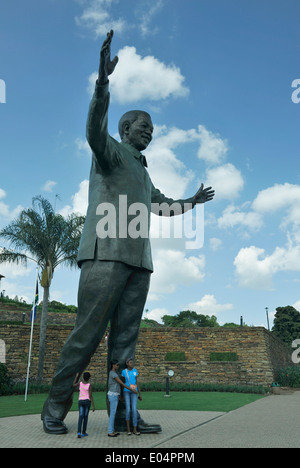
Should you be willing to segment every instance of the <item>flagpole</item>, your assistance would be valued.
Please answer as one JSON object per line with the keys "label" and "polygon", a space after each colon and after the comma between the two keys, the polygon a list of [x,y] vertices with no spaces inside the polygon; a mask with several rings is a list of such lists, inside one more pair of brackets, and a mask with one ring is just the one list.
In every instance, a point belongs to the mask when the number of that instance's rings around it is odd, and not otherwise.
{"label": "flagpole", "polygon": [[29,377],[30,363],[31,357],[32,343],[33,335],[34,315],[34,309],[37,304],[35,303],[36,299],[36,294],[38,278],[38,271],[39,267],[37,265],[36,270],[36,275],[35,288],[33,305],[31,313],[31,327],[30,342],[29,349],[28,362],[27,373],[26,382],[25,397],[25,401],[27,401],[28,383]]}

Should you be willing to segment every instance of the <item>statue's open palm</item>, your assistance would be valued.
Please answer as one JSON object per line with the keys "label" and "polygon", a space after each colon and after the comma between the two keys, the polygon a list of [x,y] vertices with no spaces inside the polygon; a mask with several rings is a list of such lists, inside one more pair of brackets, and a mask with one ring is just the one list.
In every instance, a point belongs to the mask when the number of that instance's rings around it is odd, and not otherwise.
{"label": "statue's open palm", "polygon": [[210,187],[204,189],[204,184],[202,183],[200,188],[194,197],[196,204],[204,203],[208,201],[212,200],[215,194],[215,191]]}
{"label": "statue's open palm", "polygon": [[108,79],[108,76],[112,74],[118,62],[118,58],[116,55],[112,61],[111,58],[111,43],[114,33],[112,29],[107,35],[107,37],[103,43],[100,54],[99,79],[100,83],[106,83]]}

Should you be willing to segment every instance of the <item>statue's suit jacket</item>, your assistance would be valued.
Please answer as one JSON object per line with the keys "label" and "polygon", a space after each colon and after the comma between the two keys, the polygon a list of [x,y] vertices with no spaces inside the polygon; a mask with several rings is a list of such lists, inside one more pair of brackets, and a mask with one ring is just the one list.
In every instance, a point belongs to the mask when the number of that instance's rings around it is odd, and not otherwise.
{"label": "statue's suit jacket", "polygon": [[[109,99],[108,84],[100,86],[96,83],[95,91],[90,105],[87,123],[87,139],[93,153],[89,184],[89,196],[87,213],[78,253],[78,262],[79,266],[86,260],[91,260],[95,258],[95,250],[97,260],[119,261],[134,267],[144,268],[152,272],[153,268],[149,236],[151,204],[167,203],[168,207],[176,202],[183,207],[185,203],[192,203],[192,199],[182,200],[175,200],[166,197],[153,185],[147,170],[146,158],[137,150],[130,145],[117,141],[108,134],[108,115]],[[129,215],[122,221],[119,217],[119,209],[120,195],[127,196],[127,208],[134,203],[141,203],[145,205],[148,211],[148,223],[147,236],[132,238],[124,232],[124,222],[127,229],[130,222],[135,216]],[[97,213],[97,208],[103,203],[108,203],[115,207],[116,217],[116,237],[98,238],[96,229],[97,224],[101,218]],[[121,235],[120,237],[119,224],[121,224]],[[121,197],[123,205],[125,197]]]}

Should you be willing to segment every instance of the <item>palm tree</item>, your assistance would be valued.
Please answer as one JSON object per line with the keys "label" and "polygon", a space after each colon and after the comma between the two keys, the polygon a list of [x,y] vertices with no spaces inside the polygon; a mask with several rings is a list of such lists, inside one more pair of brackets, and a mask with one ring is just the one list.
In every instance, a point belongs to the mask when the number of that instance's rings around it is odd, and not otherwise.
{"label": "palm tree", "polygon": [[49,292],[52,279],[55,268],[62,263],[68,266],[73,267],[77,266],[76,260],[83,224],[86,217],[73,214],[66,217],[56,213],[50,202],[42,197],[38,196],[33,198],[32,203],[32,208],[26,209],[22,211],[17,219],[13,221],[0,232],[0,236],[10,243],[10,249],[4,248],[0,249],[0,263],[7,262],[19,264],[20,263],[27,266],[28,260],[34,261],[38,266],[41,272],[40,283],[44,290],[43,299],[42,314],[40,324],[39,361],[38,370],[38,380],[43,380],[43,370],[45,351]]}

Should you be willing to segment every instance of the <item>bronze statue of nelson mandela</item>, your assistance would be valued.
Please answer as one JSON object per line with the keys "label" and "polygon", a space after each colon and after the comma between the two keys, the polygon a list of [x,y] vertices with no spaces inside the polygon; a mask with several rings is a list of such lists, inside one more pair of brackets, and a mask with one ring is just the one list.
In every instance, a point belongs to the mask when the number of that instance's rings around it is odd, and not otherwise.
{"label": "bronze statue of nelson mandela", "polygon": [[[101,48],[99,72],[89,110],[87,122],[87,139],[93,154],[90,174],[88,210],[79,248],[78,263],[81,269],[78,293],[78,312],[75,326],[63,348],[48,398],[45,403],[42,414],[44,429],[47,433],[62,434],[67,432],[66,426],[63,422],[72,404],[73,396],[73,383],[76,373],[81,374],[88,365],[104,334],[109,322],[110,326],[108,345],[108,364],[113,358],[120,362],[120,372],[124,368],[127,357],[134,355],[142,315],[148,292],[151,273],[153,269],[149,236],[134,236],[124,235],[124,222],[128,223],[129,219],[116,219],[116,236],[97,236],[97,224],[99,220],[99,205],[110,203],[119,214],[120,195],[126,196],[128,206],[138,202],[146,207],[150,219],[151,206],[165,203],[169,206],[175,203],[180,208],[176,214],[181,214],[185,211],[194,207],[196,203],[203,203],[213,199],[214,192],[210,187],[203,189],[203,183],[195,196],[185,200],[175,200],[165,197],[152,183],[147,170],[147,162],[141,151],[145,150],[152,140],[153,126],[149,113],[139,111],[132,111],[127,113],[120,119],[119,128],[121,143],[117,141],[108,134],[109,83],[108,76],[113,73],[118,62],[118,58],[111,59],[111,43],[114,31],[110,31]],[[161,426],[147,424],[140,417],[137,429],[141,432],[161,432]],[[116,418],[116,429],[120,430],[122,406],[119,405]],[[164,215],[163,211],[156,214]],[[170,216],[170,209],[166,215]]]}

